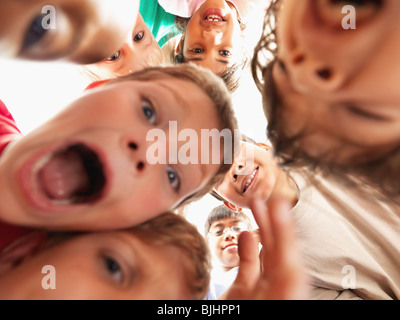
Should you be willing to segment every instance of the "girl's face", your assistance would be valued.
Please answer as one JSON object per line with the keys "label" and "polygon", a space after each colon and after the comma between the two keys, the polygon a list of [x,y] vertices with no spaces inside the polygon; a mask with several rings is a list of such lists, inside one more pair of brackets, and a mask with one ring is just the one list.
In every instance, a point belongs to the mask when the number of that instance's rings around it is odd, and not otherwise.
{"label": "girl's face", "polygon": [[108,79],[113,78],[144,69],[150,62],[156,64],[161,64],[163,59],[161,49],[153,35],[140,14],[138,14],[135,27],[129,33],[125,42],[121,48],[103,61],[95,64],[85,66],[92,72],[97,75],[102,79]]}
{"label": "girl's face", "polygon": [[[111,84],[99,89],[94,89],[72,104],[57,116],[28,135],[8,146],[0,159],[0,198],[1,208],[0,215],[7,222],[21,225],[82,230],[98,230],[132,226],[156,216],[179,204],[182,200],[204,187],[219,168],[218,164],[184,164],[174,160],[186,141],[178,140],[177,134],[184,129],[191,128],[200,138],[202,129],[211,130],[215,128],[220,130],[218,116],[211,100],[200,88],[189,82],[165,75],[165,78],[148,81],[127,80]],[[212,144],[207,149],[199,143],[195,146],[199,155],[203,152],[213,153]],[[165,157],[155,158],[159,154],[165,152]],[[170,121],[176,124],[170,129]]]}
{"label": "girl's face", "polygon": [[241,142],[241,151],[239,155],[235,160],[231,170],[225,176],[222,182],[214,188],[222,197],[238,207],[245,208],[250,208],[251,199],[258,198],[267,200],[271,194],[275,186],[279,173],[279,169],[273,155],[273,151],[247,142]]}
{"label": "girl's face", "polygon": [[[35,300],[49,299],[99,300],[109,299],[126,300],[152,299],[156,300],[179,299],[190,299],[184,277],[182,277],[182,267],[188,265],[187,258],[178,249],[171,246],[158,247],[147,244],[129,231],[101,232],[77,236],[38,252],[34,253],[35,242],[44,241],[39,238],[30,240],[29,248],[23,250],[30,250],[22,263],[7,271],[7,263],[0,260],[0,299]],[[42,286],[43,283],[48,284],[54,284],[56,288],[50,289]],[[54,267],[42,273],[43,266],[49,266]]]}
{"label": "girl's face", "polygon": [[[304,133],[300,143],[305,152],[312,157],[319,158],[324,156],[327,161],[344,164],[361,162],[379,158],[399,146],[400,136],[400,96],[398,88],[398,82],[400,75],[400,66],[398,59],[400,52],[400,19],[400,2],[395,0],[375,0],[361,1],[359,5],[354,1],[348,2],[355,10],[355,29],[344,29],[341,21],[348,22],[352,11],[341,12],[347,1],[309,0],[300,1],[282,0],[277,21],[278,56],[272,73],[281,99],[283,126],[288,136]],[[329,154],[330,149],[335,151]]]}
{"label": "girl's face", "polygon": [[190,61],[196,64],[211,70],[216,74],[220,74],[226,69],[242,60],[242,49],[241,31],[239,23],[237,11],[233,5],[223,0],[208,0],[199,8],[191,18],[188,24],[184,37],[183,54],[186,61]]}
{"label": "girl's face", "polygon": [[139,1],[111,0],[36,0],[24,1],[2,0],[0,4],[0,52],[1,56],[38,60],[64,59],[70,61],[83,64],[98,62],[109,56],[121,47],[129,31],[135,23],[135,18],[139,10]]}

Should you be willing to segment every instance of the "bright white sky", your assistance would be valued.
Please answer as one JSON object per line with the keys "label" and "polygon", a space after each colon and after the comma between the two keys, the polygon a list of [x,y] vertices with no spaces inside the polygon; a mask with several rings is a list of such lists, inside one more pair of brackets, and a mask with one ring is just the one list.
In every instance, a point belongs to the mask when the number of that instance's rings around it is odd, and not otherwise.
{"label": "bright white sky", "polygon": [[[17,60],[0,60],[0,98],[11,112],[23,134],[27,134],[56,113],[75,99],[79,97],[89,82],[80,74],[79,69],[76,65],[50,62],[29,62]],[[266,121],[262,110],[261,97],[254,84],[249,72],[245,76],[244,83],[235,94],[234,99],[235,109],[241,130],[248,135],[261,142],[265,142],[265,135]],[[190,206],[188,219],[199,227],[202,233],[205,219],[210,211],[221,203],[209,196]]]}

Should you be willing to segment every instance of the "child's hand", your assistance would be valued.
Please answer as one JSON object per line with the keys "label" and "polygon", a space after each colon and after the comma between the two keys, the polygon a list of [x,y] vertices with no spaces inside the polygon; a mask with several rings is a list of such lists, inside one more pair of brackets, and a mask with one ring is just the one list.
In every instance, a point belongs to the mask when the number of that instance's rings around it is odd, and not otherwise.
{"label": "child's hand", "polygon": [[294,226],[290,218],[290,208],[286,201],[279,199],[270,199],[267,209],[264,201],[254,201],[251,207],[256,221],[260,229],[260,236],[263,247],[263,254],[261,260],[262,265],[260,269],[260,260],[255,237],[249,232],[243,232],[239,238],[239,254],[240,258],[239,271],[236,280],[221,298],[231,300],[235,299],[250,300],[262,299],[263,300],[284,300],[307,299],[307,293],[306,276],[303,270],[299,252],[296,245]]}

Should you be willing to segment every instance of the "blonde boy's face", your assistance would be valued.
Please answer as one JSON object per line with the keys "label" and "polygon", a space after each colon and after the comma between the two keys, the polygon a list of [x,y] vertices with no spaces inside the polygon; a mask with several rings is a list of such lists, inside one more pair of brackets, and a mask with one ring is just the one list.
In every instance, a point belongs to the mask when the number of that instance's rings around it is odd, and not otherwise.
{"label": "blonde boy's face", "polygon": [[104,61],[86,66],[89,70],[101,79],[107,79],[128,74],[143,69],[150,64],[157,65],[161,64],[163,60],[161,49],[158,44],[152,33],[148,28],[140,14],[138,14],[134,28],[129,33],[122,47],[104,60]]}
{"label": "blonde boy's face", "polygon": [[103,60],[121,47],[127,34],[134,24],[136,15],[139,10],[139,1],[111,0],[36,0],[24,1],[2,0],[0,4],[0,56],[37,60],[47,60],[62,59],[82,64],[88,64]]}
{"label": "blonde boy's face", "polygon": [[[0,299],[61,299],[91,300],[116,299],[120,300],[127,299],[131,300],[140,299],[164,300],[171,299],[191,299],[183,275],[182,266],[187,265],[183,260],[188,259],[177,248],[165,246],[161,247],[152,246],[145,243],[138,237],[127,231],[88,234],[75,237],[53,246],[25,259],[21,264],[6,272],[0,273]],[[43,289],[42,282],[49,284],[55,284],[55,289]],[[41,272],[44,266],[53,266],[52,271]],[[48,280],[42,281],[47,276]],[[51,275],[55,276],[49,280]]]}
{"label": "blonde boy's face", "polygon": [[[211,100],[200,88],[190,82],[166,76],[165,78],[148,81],[124,80],[89,92],[80,99],[73,103],[57,116],[28,135],[8,146],[0,159],[0,200],[1,205],[0,217],[7,222],[28,226],[49,227],[59,229],[98,230],[132,226],[156,216],[176,206],[184,199],[202,188],[218,171],[220,164],[192,162],[188,164],[173,160],[186,142],[176,137],[182,130],[189,128],[200,138],[202,129],[211,130],[215,128],[220,132],[218,116]],[[190,146],[192,151],[212,153],[212,143],[207,150],[199,143]],[[158,129],[154,139],[147,136],[151,129]],[[163,153],[165,157],[153,158]]]}
{"label": "blonde boy's face", "polygon": [[[311,157],[339,164],[354,164],[381,158],[399,146],[400,136],[400,97],[397,83],[400,75],[400,65],[398,61],[400,50],[400,23],[398,18],[400,13],[400,2],[395,0],[371,1],[349,1],[350,6],[344,7],[346,2],[322,0],[318,1],[307,0],[303,1],[283,0],[282,7],[279,12],[277,33],[278,45],[278,62],[274,66],[273,74],[276,86],[282,99],[282,126],[285,130],[285,135],[291,137],[304,133],[299,143],[304,151]],[[352,22],[354,29],[344,29],[343,22],[348,24]]]}
{"label": "blonde boy's face", "polygon": [[224,199],[237,206],[243,208],[250,208],[251,199],[258,198],[267,200],[273,191],[279,174],[279,169],[272,150],[267,150],[266,147],[262,147],[248,142],[241,142],[241,153],[236,157],[232,167],[225,176],[221,183],[214,187],[215,191],[221,195]]}

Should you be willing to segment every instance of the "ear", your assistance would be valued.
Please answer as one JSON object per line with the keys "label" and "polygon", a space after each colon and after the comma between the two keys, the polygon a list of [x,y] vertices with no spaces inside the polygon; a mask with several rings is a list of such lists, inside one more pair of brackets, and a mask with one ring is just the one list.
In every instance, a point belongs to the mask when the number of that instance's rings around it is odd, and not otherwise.
{"label": "ear", "polygon": [[184,40],[184,35],[182,35],[178,42],[178,43],[175,49],[175,54],[181,54],[182,50],[183,52]]}
{"label": "ear", "polygon": [[271,146],[266,145],[268,144],[261,143],[257,143],[256,145],[266,150],[267,151],[271,150]]}
{"label": "ear", "polygon": [[224,201],[224,205],[232,211],[238,213],[242,212],[242,208],[239,207],[234,205],[235,204],[229,203],[231,202]]}

